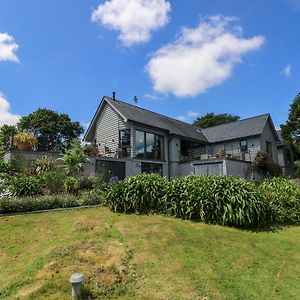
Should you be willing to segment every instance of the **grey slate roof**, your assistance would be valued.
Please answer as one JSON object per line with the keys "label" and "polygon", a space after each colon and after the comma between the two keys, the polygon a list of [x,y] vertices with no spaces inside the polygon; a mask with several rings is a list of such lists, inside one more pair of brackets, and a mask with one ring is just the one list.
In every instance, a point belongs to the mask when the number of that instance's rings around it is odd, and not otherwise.
{"label": "grey slate roof", "polygon": [[147,110],[134,105],[129,104],[118,100],[114,100],[108,96],[103,98],[120,113],[124,117],[129,120],[150,126],[168,131],[169,133],[196,140],[200,141],[207,142],[207,140],[200,130],[196,127],[192,125],[169,117]]}
{"label": "grey slate roof", "polygon": [[240,120],[233,122],[212,127],[204,129],[201,129],[203,133],[210,143],[215,143],[224,141],[229,140],[239,139],[244,137],[255,136],[262,134],[267,122],[270,118],[270,114],[266,114],[257,116],[246,119]]}

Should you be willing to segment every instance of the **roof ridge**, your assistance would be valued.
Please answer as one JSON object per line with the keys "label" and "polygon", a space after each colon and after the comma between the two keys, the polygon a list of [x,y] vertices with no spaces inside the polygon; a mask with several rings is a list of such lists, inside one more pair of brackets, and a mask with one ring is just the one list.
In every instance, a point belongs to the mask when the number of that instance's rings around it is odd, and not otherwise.
{"label": "roof ridge", "polygon": [[210,129],[211,128],[215,128],[221,126],[223,126],[239,122],[241,122],[249,120],[260,117],[266,116],[270,116],[270,113],[265,113],[263,114],[254,116],[243,119],[241,119],[231,122],[221,124],[205,128],[199,128],[202,130]]}
{"label": "roof ridge", "polygon": [[157,115],[161,116],[165,118],[171,119],[171,120],[179,122],[184,124],[187,125],[194,127],[196,129],[201,129],[194,125],[177,119],[164,115],[160,113],[158,113],[148,109],[134,105],[118,99],[114,99],[108,96],[106,96],[104,97],[109,99],[107,100],[116,101],[117,101],[133,107],[149,112],[150,112]]}

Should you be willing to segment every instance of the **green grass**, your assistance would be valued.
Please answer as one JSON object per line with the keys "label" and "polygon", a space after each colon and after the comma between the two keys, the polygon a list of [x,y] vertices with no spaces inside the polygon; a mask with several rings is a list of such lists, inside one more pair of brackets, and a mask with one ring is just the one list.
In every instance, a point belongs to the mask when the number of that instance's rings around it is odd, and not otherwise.
{"label": "green grass", "polygon": [[299,299],[300,291],[300,227],[285,228],[276,232],[253,232],[218,226],[209,225],[160,216],[119,215],[111,213],[105,208],[92,208],[27,215],[0,218],[0,299],[69,299],[70,291],[68,280],[70,275],[76,271],[82,271],[86,277],[84,294],[86,299],[240,299]]}

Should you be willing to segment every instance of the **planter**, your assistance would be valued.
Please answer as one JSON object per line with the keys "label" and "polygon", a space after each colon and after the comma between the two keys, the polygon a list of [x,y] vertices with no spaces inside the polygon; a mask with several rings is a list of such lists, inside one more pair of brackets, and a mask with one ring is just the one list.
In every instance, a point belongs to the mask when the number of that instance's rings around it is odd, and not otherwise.
{"label": "planter", "polygon": [[28,142],[17,142],[16,145],[18,150],[25,151],[31,150],[32,148],[31,144]]}

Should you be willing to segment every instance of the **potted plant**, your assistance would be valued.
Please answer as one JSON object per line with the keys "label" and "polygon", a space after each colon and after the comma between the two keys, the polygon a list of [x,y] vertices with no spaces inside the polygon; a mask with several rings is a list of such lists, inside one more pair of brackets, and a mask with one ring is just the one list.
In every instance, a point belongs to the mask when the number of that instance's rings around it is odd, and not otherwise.
{"label": "potted plant", "polygon": [[29,150],[36,146],[38,141],[37,140],[36,136],[31,133],[27,132],[20,132],[14,136],[14,142],[17,148],[22,151],[27,150]]}

